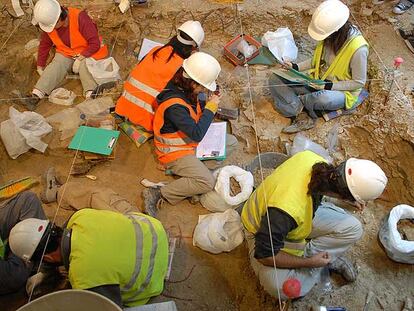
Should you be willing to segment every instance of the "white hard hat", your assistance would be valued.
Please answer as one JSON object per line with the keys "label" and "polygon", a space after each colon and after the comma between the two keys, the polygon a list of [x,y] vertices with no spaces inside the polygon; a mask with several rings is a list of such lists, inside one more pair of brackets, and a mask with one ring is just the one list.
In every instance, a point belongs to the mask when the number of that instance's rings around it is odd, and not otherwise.
{"label": "white hard hat", "polygon": [[369,160],[366,160],[351,158],[346,161],[345,168],[346,183],[352,195],[357,202],[364,203],[367,201],[374,200],[380,196],[386,187],[388,180],[383,170],[375,163]]}
{"label": "white hard hat", "polygon": [[10,232],[9,239],[9,244],[12,252],[18,257],[24,260],[29,261],[39,244],[49,224],[49,220],[43,220],[34,218],[30,218],[22,221],[18,223],[14,226]]}
{"label": "white hard hat", "polygon": [[215,79],[216,80],[221,70],[220,64],[218,62],[214,57],[206,53],[202,52],[195,52],[191,56],[183,61],[183,67],[187,75],[193,80],[205,87],[211,91],[215,91],[217,87]]}
{"label": "white hard hat", "polygon": [[[178,29],[188,35],[197,45],[197,47],[200,47],[204,39],[205,35],[204,31],[199,21],[195,21],[189,20],[191,21],[187,21],[181,25]],[[177,37],[179,41],[190,46],[192,42],[187,41],[178,34]]]}
{"label": "white hard hat", "polygon": [[333,33],[337,31],[346,23],[348,19],[350,14],[349,9],[345,4],[338,0],[328,0],[323,2],[318,6],[316,10],[312,16],[311,22],[308,27],[308,32],[311,37],[315,40],[319,41],[323,40]]}
{"label": "white hard hat", "polygon": [[59,3],[55,0],[40,0],[35,4],[34,11],[34,18],[39,24],[40,28],[44,31],[48,33],[52,32],[60,16],[61,12],[61,7]]}

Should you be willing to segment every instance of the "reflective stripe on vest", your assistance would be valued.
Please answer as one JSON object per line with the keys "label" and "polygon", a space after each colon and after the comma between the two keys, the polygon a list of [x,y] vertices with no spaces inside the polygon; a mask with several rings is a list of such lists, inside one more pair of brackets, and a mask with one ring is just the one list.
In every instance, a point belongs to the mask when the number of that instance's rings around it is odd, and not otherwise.
{"label": "reflective stripe on vest", "polygon": [[312,197],[307,194],[313,165],[319,162],[326,162],[322,157],[310,151],[304,151],[296,154],[276,168],[272,174],[263,181],[246,202],[243,208],[241,218],[244,226],[246,230],[254,234],[259,230],[262,217],[267,213],[269,208],[277,208],[288,214],[295,220],[297,227],[288,233],[285,239],[285,245],[282,250],[293,255],[302,256],[306,239],[310,234],[312,227],[313,208]]}
{"label": "reflective stripe on vest", "polygon": [[171,98],[160,104],[159,108],[156,112],[154,120],[154,142],[159,161],[164,164],[174,161],[187,155],[195,154],[195,149],[199,143],[193,141],[186,135],[180,131],[173,133],[162,134],[161,130],[164,125],[164,114],[167,109],[173,105],[181,105],[187,108],[191,117],[197,123],[202,113],[200,105],[197,103],[196,113],[193,107],[180,98]]}
{"label": "reflective stripe on vest", "polygon": [[103,210],[82,209],[74,214],[68,222],[68,228],[72,230],[69,269],[69,279],[74,289],[86,289],[106,284],[120,284],[123,305],[132,306],[145,304],[149,298],[160,294],[163,290],[164,280],[168,266],[168,239],[162,224],[157,220],[139,213],[132,213],[125,215],[115,212]]}
{"label": "reflective stripe on vest", "polygon": [[[364,46],[369,46],[367,42],[362,35],[356,35],[358,36],[351,37],[343,46],[335,57],[332,63],[322,77],[320,74],[320,67],[324,46],[324,41],[319,42],[315,50],[312,62],[312,70],[311,74],[313,78],[323,80],[327,79],[329,77],[333,82],[340,81],[352,80],[352,74],[350,68],[350,63],[355,52],[360,48]],[[344,91],[346,99],[345,108],[351,110],[356,103],[362,88],[358,89],[353,91]]]}
{"label": "reflective stripe on vest", "polygon": [[150,104],[147,103],[135,96],[134,96],[128,92],[129,91],[124,90],[122,96],[129,101],[145,110],[150,113],[152,114],[154,113],[153,108]]}
{"label": "reflective stripe on vest", "polygon": [[[146,131],[153,132],[153,126],[154,114],[158,107],[156,97],[166,86],[181,66],[183,62],[182,58],[176,54],[171,46],[165,46],[160,49],[160,47],[154,47],[131,71],[128,79],[124,84],[124,91],[128,92],[128,97],[123,95],[118,100],[116,104],[115,111],[117,114],[125,117],[134,124],[143,127]],[[154,55],[155,51],[158,54]]]}
{"label": "reflective stripe on vest", "polygon": [[[139,295],[141,295],[151,281],[155,263],[155,257],[158,245],[158,237],[153,225],[147,218],[135,214],[131,214],[127,216],[132,220],[136,232],[142,232],[138,221],[141,221],[149,225],[150,231],[152,235],[152,246],[150,256],[150,260],[147,274],[144,281],[138,289],[133,296],[125,300],[124,303],[129,303],[135,301]],[[129,283],[135,284],[140,270],[141,260],[137,260],[134,273],[131,278]],[[140,248],[137,242],[137,256],[142,248]],[[130,289],[132,286],[124,290],[126,291]],[[124,291],[122,288],[121,291]]]}
{"label": "reflective stripe on vest", "polygon": [[[58,33],[55,29],[51,32],[47,33],[49,37],[53,43],[56,47],[56,51],[61,54],[67,57],[73,57],[80,54],[88,47],[88,43],[80,32],[79,27],[79,15],[81,10],[74,8],[68,7],[68,13],[69,25],[70,47],[66,46],[60,38]],[[99,50],[94,54],[91,57],[97,60],[102,59],[108,56],[108,51],[107,46],[102,43],[102,39],[100,36],[99,38],[101,45]]]}
{"label": "reflective stripe on vest", "polygon": [[143,83],[137,80],[132,77],[129,77],[128,81],[134,86],[138,89],[149,94],[154,97],[158,96],[159,92],[158,91]]}

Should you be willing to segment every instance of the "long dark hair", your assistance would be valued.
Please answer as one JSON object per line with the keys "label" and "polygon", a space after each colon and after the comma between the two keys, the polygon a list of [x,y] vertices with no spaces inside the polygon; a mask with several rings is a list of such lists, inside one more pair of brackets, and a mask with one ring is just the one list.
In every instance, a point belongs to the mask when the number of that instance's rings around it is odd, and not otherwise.
{"label": "long dark hair", "polygon": [[[169,42],[163,46],[157,49],[153,54],[153,61],[156,58],[158,53],[163,49],[169,46],[171,46],[173,49],[168,58],[166,62],[169,62],[174,55],[174,54],[178,54],[181,58],[185,59],[189,57],[190,56],[192,52],[194,47],[191,45],[187,45],[182,43],[178,40],[177,36],[172,37]],[[180,36],[184,39],[189,41],[193,41],[193,39],[185,33],[181,31],[179,31]]]}
{"label": "long dark hair", "polygon": [[343,174],[341,174],[341,170],[344,170],[344,165],[341,164],[340,166],[336,167],[330,164],[323,162],[313,164],[311,176],[311,179],[308,185],[308,195],[322,195],[331,192],[335,193],[341,196],[345,200],[353,201],[355,200],[349,190],[344,179]]}
{"label": "long dark hair", "polygon": [[62,22],[63,21],[67,18],[68,14],[68,13],[66,8],[61,6],[61,12],[59,18]]}
{"label": "long dark hair", "polygon": [[194,93],[194,89],[197,84],[194,80],[187,78],[186,79],[183,75],[184,69],[181,67],[176,73],[172,79],[172,82],[184,93],[186,98],[190,101],[191,104],[196,104],[198,95]]}
{"label": "long dark hair", "polygon": [[347,21],[340,29],[332,34],[327,38],[325,40],[325,45],[330,47],[334,52],[336,54],[337,54],[349,37],[355,30],[356,32],[356,27],[352,25],[351,21]]}

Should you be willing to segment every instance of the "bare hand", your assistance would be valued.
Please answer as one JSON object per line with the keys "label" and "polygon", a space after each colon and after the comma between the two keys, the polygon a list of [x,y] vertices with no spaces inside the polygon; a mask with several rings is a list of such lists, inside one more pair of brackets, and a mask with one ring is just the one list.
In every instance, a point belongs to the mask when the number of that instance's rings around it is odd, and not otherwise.
{"label": "bare hand", "polygon": [[292,62],[288,61],[285,61],[281,64],[282,68],[287,69],[292,69],[293,67],[293,66]]}
{"label": "bare hand", "polygon": [[321,252],[309,258],[311,267],[323,267],[327,265],[330,262],[331,258],[328,252]]}
{"label": "bare hand", "polygon": [[364,211],[362,210],[366,207],[366,203],[355,202],[355,207],[356,205],[357,210],[362,211]]}

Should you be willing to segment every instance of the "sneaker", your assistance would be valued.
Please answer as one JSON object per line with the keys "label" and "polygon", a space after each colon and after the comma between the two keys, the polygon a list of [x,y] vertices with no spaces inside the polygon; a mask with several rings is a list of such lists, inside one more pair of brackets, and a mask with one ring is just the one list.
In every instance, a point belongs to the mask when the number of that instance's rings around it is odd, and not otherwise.
{"label": "sneaker", "polygon": [[41,199],[43,203],[49,203],[56,202],[57,198],[58,186],[59,184],[57,180],[56,175],[55,169],[52,167],[46,171],[42,177],[42,181],[44,189],[43,190],[41,194]]}
{"label": "sneaker", "polygon": [[346,281],[350,282],[354,282],[356,279],[358,273],[352,262],[346,257],[344,256],[340,256],[342,257],[339,257],[331,263],[328,264],[329,271],[340,274]]}
{"label": "sneaker", "polygon": [[394,7],[393,12],[396,14],[402,14],[412,7],[414,3],[413,0],[402,0]]}
{"label": "sneaker", "polygon": [[116,84],[114,81],[110,81],[99,85],[94,89],[90,97],[93,99],[97,98],[104,90],[113,88]]}
{"label": "sneaker", "polygon": [[155,218],[156,218],[160,205],[161,201],[163,200],[161,194],[161,190],[158,186],[157,188],[145,188],[142,193],[144,201],[144,209],[146,214]]}
{"label": "sneaker", "polygon": [[305,118],[296,118],[291,125],[286,127],[282,129],[282,132],[287,134],[291,134],[299,132],[308,130],[314,127],[316,122],[314,122],[316,121],[308,116]]}

